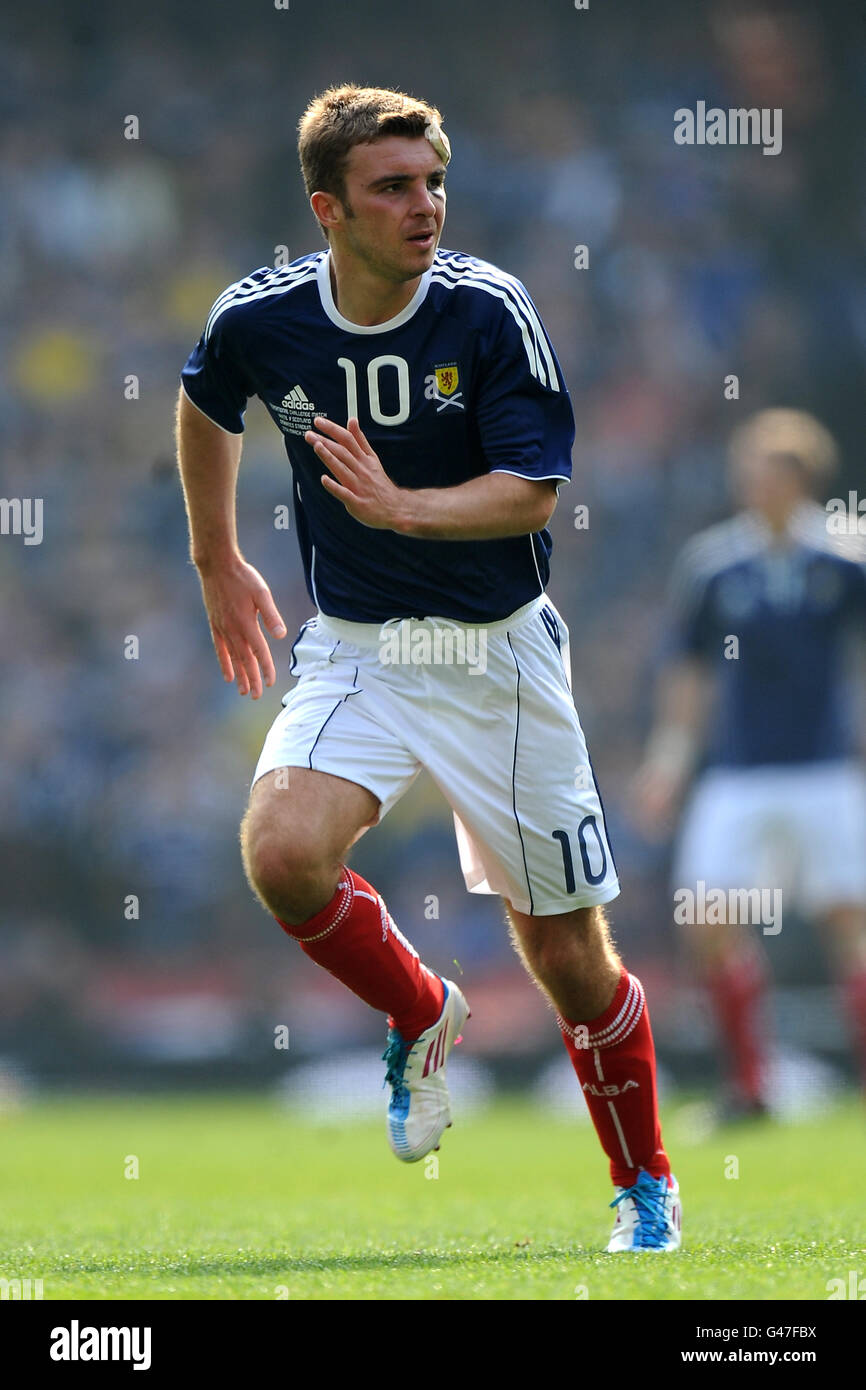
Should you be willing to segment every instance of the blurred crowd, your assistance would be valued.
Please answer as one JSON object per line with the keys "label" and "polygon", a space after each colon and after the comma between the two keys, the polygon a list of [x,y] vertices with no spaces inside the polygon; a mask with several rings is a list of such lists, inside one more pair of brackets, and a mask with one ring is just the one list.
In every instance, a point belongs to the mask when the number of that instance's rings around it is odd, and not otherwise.
{"label": "blurred crowd", "polygon": [[[439,105],[453,149],[444,245],[488,258],[524,280],[540,308],[569,383],[577,422],[574,482],[560,492],[550,593],[571,628],[575,693],[603,791],[625,892],[611,910],[618,938],[656,993],[661,1045],[677,1036],[677,970],[664,889],[664,850],[644,842],[629,822],[628,785],[639,755],[671,561],[688,535],[726,513],[725,442],[731,428],[758,407],[785,403],[813,410],[838,436],[845,464],[839,492],[857,483],[866,327],[866,170],[861,116],[866,89],[862,20],[852,7],[681,3],[533,7],[510,0],[428,8],[295,2],[286,10],[200,3],[72,7],[51,1],[10,18],[0,42],[0,416],[3,496],[44,499],[44,541],[0,536],[3,677],[0,683],[0,1045],[45,1064],[110,1048],[191,1055],[214,1039],[248,1039],[290,1014],[344,1038],[379,1037],[379,1021],[317,974],[251,899],[241,871],[236,834],[257,750],[287,685],[288,642],[276,648],[279,685],[253,706],[220,680],[192,567],[171,436],[178,374],[219,291],[254,268],[323,244],[304,198],[294,145],[296,122],[312,93],[344,79],[401,86]],[[493,999],[516,999],[552,1047],[557,1037],[511,954],[498,902],[463,892],[448,811],[423,783],[357,850],[354,863],[385,893],[396,919],[437,969],[462,971]],[[310,612],[292,533],[274,528],[274,509],[291,500],[286,454],[263,409],[250,403],[238,510],[242,549],[268,580],[292,634]],[[783,151],[675,145],[673,112],[702,98],[708,105],[783,108]],[[507,1047],[508,1019],[489,1007],[489,1045]],[[740,399],[725,399],[724,378],[737,374]],[[575,527],[576,506],[588,507],[589,526]]]}

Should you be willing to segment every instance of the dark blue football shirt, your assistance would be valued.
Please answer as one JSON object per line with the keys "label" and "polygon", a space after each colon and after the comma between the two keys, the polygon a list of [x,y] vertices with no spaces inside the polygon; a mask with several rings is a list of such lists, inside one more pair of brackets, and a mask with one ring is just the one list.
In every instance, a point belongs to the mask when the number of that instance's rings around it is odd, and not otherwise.
{"label": "dark blue football shirt", "polygon": [[320,484],[324,466],[302,436],[319,414],[343,425],[354,414],[392,481],[405,488],[451,487],[489,472],[506,472],[532,479],[570,480],[574,417],[558,361],[530,296],[520,281],[481,259],[440,249],[409,304],[390,321],[366,328],[350,322],[334,306],[327,250],[307,255],[282,268],[262,268],[226,290],[215,302],[204,332],[181,374],[188,399],[223,430],[240,434],[248,398],[258,395],[283,434],[294,477],[294,507],[308,591],[322,613],[349,621],[376,622],[405,617],[441,616],[468,623],[500,620],[545,591],[552,543],[548,530],[512,538],[468,541],[419,539],[361,525]]}
{"label": "dark blue football shirt", "polygon": [[672,591],[673,620],[670,645],[674,651],[705,660],[719,683],[707,763],[738,767],[850,758],[855,743],[849,683],[845,673],[846,637],[853,626],[866,620],[866,568],[856,557],[856,548],[827,534],[826,513],[814,504],[799,509],[784,545],[773,544],[768,529],[757,517],[744,513],[695,537],[680,556]]}

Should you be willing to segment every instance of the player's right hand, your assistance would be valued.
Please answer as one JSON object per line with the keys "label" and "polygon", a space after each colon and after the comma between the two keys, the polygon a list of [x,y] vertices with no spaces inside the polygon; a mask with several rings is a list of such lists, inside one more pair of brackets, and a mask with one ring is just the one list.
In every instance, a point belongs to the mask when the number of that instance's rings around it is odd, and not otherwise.
{"label": "player's right hand", "polygon": [[237,555],[229,562],[211,567],[199,565],[199,576],[215,649],[224,678],[229,683],[236,679],[239,695],[251,694],[253,699],[261,698],[263,687],[274,685],[276,674],[269,646],[259,624],[259,616],[270,635],[278,639],[285,637],[287,630],[269,589],[259,572]]}

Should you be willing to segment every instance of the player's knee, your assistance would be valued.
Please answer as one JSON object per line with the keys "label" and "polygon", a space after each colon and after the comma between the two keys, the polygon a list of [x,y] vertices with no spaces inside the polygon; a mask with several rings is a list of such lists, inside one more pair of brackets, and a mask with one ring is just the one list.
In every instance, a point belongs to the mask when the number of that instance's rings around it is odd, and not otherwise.
{"label": "player's knee", "polygon": [[242,836],[243,858],[247,876],[251,886],[264,905],[277,916],[296,922],[304,921],[322,907],[327,899],[330,878],[334,876],[335,867],[309,833],[302,827],[285,827],[278,832],[272,827],[245,826]]}

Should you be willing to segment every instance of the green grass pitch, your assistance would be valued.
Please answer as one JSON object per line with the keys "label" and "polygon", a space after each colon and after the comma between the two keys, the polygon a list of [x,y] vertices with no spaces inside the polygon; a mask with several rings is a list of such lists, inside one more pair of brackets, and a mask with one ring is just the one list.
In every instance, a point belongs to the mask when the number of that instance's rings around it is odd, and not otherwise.
{"label": "green grass pitch", "polygon": [[44,1299],[191,1299],[644,1300],[827,1299],[827,1281],[866,1271],[862,1234],[866,1131],[861,1103],[851,1101],[806,1124],[734,1126],[692,1142],[676,1104],[663,1113],[667,1143],[683,1193],[685,1246],[678,1254],[609,1256],[602,1252],[612,1223],[606,1166],[590,1127],[549,1118],[524,1103],[502,1103],[457,1122],[444,1138],[436,1177],[429,1164],[402,1165],[389,1154],[382,1125],[316,1126],[262,1098],[42,1099],[1,1116],[0,1277],[42,1279]]}

